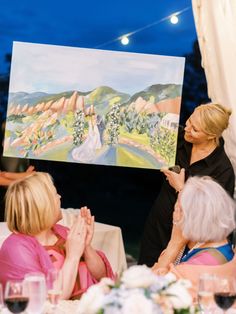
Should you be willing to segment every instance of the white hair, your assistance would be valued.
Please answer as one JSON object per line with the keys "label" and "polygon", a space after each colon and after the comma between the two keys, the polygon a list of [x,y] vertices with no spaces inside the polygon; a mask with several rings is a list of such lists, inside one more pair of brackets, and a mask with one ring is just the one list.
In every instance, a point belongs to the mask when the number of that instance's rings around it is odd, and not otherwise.
{"label": "white hair", "polygon": [[235,213],[236,205],[234,201],[224,189],[219,184],[209,177],[205,176],[203,177],[192,177],[188,179],[180,195],[180,202],[183,213],[183,219],[181,224],[183,235],[188,239],[195,242],[215,242],[223,240],[236,228],[235,217]]}

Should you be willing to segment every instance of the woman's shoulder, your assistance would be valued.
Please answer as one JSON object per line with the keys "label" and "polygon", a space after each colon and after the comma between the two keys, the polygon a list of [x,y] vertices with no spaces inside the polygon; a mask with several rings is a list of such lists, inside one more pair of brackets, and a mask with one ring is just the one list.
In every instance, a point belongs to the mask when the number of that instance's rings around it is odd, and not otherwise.
{"label": "woman's shoulder", "polygon": [[40,245],[37,240],[33,237],[21,234],[11,233],[6,239],[3,243],[0,250],[0,264],[4,261],[8,261],[8,263],[19,264],[23,264],[28,262],[33,258],[31,257],[40,254],[41,250]]}
{"label": "woman's shoulder", "polygon": [[18,233],[11,233],[5,240],[2,245],[1,250],[7,249],[10,248],[10,250],[14,250],[23,246],[34,246],[37,244],[37,240],[34,237]]}
{"label": "woman's shoulder", "polygon": [[226,263],[233,258],[233,251],[229,244],[217,247],[201,248],[200,248],[193,251],[191,256],[184,262],[188,264],[203,265],[220,265]]}

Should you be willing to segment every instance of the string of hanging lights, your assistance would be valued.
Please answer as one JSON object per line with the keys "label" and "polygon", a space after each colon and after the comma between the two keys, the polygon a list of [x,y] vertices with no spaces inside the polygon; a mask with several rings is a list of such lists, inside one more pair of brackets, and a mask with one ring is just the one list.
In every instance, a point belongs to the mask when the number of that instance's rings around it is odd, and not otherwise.
{"label": "string of hanging lights", "polygon": [[188,6],[181,10],[173,13],[165,17],[148,24],[135,30],[121,36],[115,38],[106,42],[100,44],[95,47],[96,48],[100,48],[108,45],[117,41],[119,41],[123,44],[121,45],[128,45],[129,43],[129,38],[135,34],[139,32],[143,31],[149,28],[157,25],[163,22],[168,20],[173,24],[177,24],[179,21],[179,16],[183,13],[191,9],[191,6]]}

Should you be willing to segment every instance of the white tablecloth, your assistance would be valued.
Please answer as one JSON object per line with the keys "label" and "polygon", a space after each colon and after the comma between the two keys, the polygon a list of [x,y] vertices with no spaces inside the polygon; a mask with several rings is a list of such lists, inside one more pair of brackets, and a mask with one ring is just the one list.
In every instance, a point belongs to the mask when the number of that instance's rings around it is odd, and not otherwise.
{"label": "white tablecloth", "polygon": [[[95,225],[95,230],[93,239],[92,244],[94,248],[103,251],[106,255],[111,264],[113,271],[119,275],[123,270],[127,268],[125,253],[122,236],[121,229],[118,227],[96,222]],[[63,219],[59,223],[66,226],[70,227],[74,219],[74,215],[78,213],[78,209],[73,209],[62,209]],[[1,246],[6,237],[10,234],[10,232],[7,227],[6,223],[0,222],[0,246]]]}

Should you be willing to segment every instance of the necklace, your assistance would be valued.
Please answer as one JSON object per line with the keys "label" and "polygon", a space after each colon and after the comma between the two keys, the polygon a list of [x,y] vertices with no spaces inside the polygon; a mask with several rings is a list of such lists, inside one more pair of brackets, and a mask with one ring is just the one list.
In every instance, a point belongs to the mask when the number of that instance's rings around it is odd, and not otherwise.
{"label": "necklace", "polygon": [[195,249],[200,248],[203,244],[204,246],[205,242],[197,242],[188,252],[186,255],[193,251]]}
{"label": "necklace", "polygon": [[204,242],[197,242],[184,256],[183,254],[185,250],[185,246],[181,249],[176,258],[174,262],[174,265],[178,265],[180,262],[182,258],[184,258],[195,249],[199,248],[200,247],[206,243]]}

